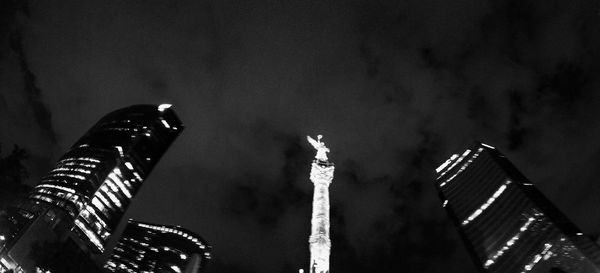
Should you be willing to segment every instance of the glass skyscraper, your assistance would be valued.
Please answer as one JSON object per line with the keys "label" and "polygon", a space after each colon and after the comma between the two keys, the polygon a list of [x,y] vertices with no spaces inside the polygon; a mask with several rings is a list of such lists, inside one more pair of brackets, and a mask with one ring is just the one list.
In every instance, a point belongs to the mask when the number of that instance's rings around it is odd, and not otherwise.
{"label": "glass skyscraper", "polygon": [[183,125],[169,105],[135,105],[112,112],[105,116],[71,147],[69,151],[57,162],[55,167],[35,188],[29,198],[34,202],[43,202],[63,211],[74,225],[72,229],[78,239],[94,253],[102,253],[110,236],[120,221],[131,200],[159,159],[182,130]]}
{"label": "glass skyscraper", "polygon": [[210,250],[211,248],[201,237],[190,231],[180,227],[151,224],[129,220],[122,235],[104,267],[109,272],[129,273],[146,272],[177,273],[196,273],[205,267],[207,261],[211,258]]}
{"label": "glass skyscraper", "polygon": [[516,273],[521,272],[568,273],[591,273],[600,272],[600,249],[545,197],[540,193],[532,183],[523,175],[495,148],[482,143],[476,143],[461,153],[452,155],[449,159],[436,169],[437,177],[435,181],[443,206],[458,229],[468,251],[480,272]]}

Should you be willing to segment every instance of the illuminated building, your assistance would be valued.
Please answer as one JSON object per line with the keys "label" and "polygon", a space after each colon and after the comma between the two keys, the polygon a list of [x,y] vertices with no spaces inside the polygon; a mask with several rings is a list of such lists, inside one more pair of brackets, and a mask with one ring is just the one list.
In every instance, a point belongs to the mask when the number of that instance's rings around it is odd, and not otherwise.
{"label": "illuminated building", "polygon": [[154,166],[183,128],[182,124],[175,113],[167,103],[159,106],[151,105],[135,105],[112,112],[105,116],[71,147],[69,151],[57,162],[55,167],[34,189],[29,198],[35,203],[47,203],[64,212],[72,225],[72,229],[75,239],[94,253],[102,253],[106,246],[107,241],[120,221],[130,202]]}
{"label": "illuminated building", "polygon": [[194,233],[180,227],[157,225],[129,220],[122,235],[104,267],[108,272],[131,273],[144,272],[183,273],[197,273],[203,268],[211,257],[210,250],[211,247],[200,237]]}
{"label": "illuminated building", "polygon": [[334,164],[328,160],[327,153],[329,150],[321,140],[322,136],[319,135],[317,141],[307,136],[308,140],[317,151],[315,158],[312,163],[310,178],[314,185],[314,189],[311,224],[311,234],[309,237],[310,261],[310,273],[329,273],[329,262],[331,246],[331,241],[329,236],[330,232],[330,220],[329,186],[333,180],[334,168]]}
{"label": "illuminated building", "polygon": [[480,272],[510,273],[515,272],[556,272],[585,273],[600,272],[600,249],[571,222],[545,197],[496,149],[483,143],[475,143],[462,153],[452,155],[449,159],[436,169],[437,177],[435,184],[441,198],[443,206],[458,229],[468,251]]}

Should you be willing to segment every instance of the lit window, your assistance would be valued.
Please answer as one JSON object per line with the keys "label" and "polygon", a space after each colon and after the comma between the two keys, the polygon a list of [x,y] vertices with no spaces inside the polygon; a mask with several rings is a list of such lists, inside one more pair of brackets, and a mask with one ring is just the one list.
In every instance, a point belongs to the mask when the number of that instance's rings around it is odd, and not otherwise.
{"label": "lit window", "polygon": [[101,202],[100,201],[97,197],[94,197],[92,200],[92,204],[96,206],[96,208],[102,211],[105,211],[105,207],[103,203]]}
{"label": "lit window", "polygon": [[121,203],[115,195],[111,192],[106,192],[106,193],[110,200],[114,202],[119,208],[122,208],[122,204]]}
{"label": "lit window", "polygon": [[482,146],[492,149],[495,149],[495,147],[488,145],[484,143],[481,143]]}
{"label": "lit window", "polygon": [[169,124],[165,120],[161,118],[160,120],[163,125],[167,128],[171,128]]}
{"label": "lit window", "polygon": [[173,106],[170,104],[162,104],[158,106],[158,110],[161,112],[165,111],[164,110],[169,108]]}
{"label": "lit window", "polygon": [[177,266],[176,265],[172,265],[171,268],[172,269],[174,269],[172,270],[178,273],[181,273],[181,269]]}

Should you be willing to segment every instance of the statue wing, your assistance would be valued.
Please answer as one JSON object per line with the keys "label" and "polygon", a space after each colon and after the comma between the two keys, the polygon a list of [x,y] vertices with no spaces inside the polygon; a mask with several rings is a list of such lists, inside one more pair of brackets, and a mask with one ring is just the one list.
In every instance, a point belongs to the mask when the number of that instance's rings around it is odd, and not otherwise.
{"label": "statue wing", "polygon": [[307,135],[307,140],[314,148],[318,150],[321,146],[316,140],[311,137]]}

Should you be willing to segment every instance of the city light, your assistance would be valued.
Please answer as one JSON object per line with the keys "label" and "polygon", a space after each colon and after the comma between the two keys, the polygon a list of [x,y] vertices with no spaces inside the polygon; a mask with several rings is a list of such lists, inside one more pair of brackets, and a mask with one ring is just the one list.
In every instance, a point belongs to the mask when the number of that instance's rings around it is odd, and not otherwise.
{"label": "city light", "polygon": [[495,149],[495,147],[489,145],[484,143],[481,143],[482,146],[492,149]]}
{"label": "city light", "polygon": [[173,106],[170,104],[160,104],[158,107],[158,111],[162,112],[167,109]]}

